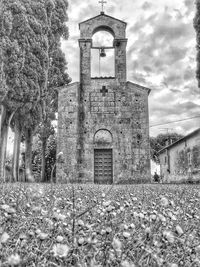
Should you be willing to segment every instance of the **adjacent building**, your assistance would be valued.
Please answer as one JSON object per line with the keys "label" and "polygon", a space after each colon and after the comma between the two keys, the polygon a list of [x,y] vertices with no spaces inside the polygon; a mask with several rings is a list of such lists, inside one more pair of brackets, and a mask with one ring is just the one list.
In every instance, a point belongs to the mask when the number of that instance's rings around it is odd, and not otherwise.
{"label": "adjacent building", "polygon": [[159,152],[160,168],[160,172],[163,182],[179,181],[190,180],[200,180],[200,127],[194,131],[177,141],[167,146],[161,150]]}

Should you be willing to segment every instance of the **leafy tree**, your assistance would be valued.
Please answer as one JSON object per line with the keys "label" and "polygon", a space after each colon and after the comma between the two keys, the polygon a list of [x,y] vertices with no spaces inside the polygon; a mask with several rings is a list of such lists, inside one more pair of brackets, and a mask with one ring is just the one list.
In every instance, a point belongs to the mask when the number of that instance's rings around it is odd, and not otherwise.
{"label": "leafy tree", "polygon": [[2,30],[4,38],[3,57],[4,61],[3,72],[6,78],[5,81],[8,89],[4,99],[5,106],[12,110],[12,117],[15,131],[14,162],[13,167],[17,169],[13,173],[14,179],[17,180],[18,170],[19,146],[21,139],[21,132],[24,132],[26,146],[25,157],[26,180],[33,180],[32,171],[32,140],[33,134],[41,118],[41,100],[47,89],[48,71],[49,60],[48,59],[48,46],[49,48],[48,38],[49,18],[54,7],[51,0],[11,0],[7,1],[3,0],[4,4],[7,9],[4,14],[4,19],[1,25],[5,25],[6,17],[10,17],[9,37],[5,30]]}
{"label": "leafy tree", "polygon": [[[50,181],[52,168],[54,165],[56,161],[56,136],[55,132],[51,135],[50,135],[47,141],[47,143],[45,153],[45,163],[46,161],[45,168],[45,180],[42,182],[46,182]],[[40,180],[39,176],[40,176],[42,165],[42,146],[41,144],[42,142],[39,136],[38,135],[34,137],[33,154],[33,171],[38,181]]]}
{"label": "leafy tree", "polygon": [[[1,110],[0,133],[1,148],[0,159],[0,176],[5,182],[5,169],[4,171],[6,152],[7,141],[8,125],[10,120],[13,114],[16,107],[15,99],[11,96],[15,96],[15,92],[17,94],[11,84],[15,81],[17,82],[17,76],[19,72],[23,65],[23,54],[19,44],[12,34],[13,32],[13,26],[15,22],[16,16],[19,16],[19,14],[15,12],[15,6],[18,5],[19,6],[18,11],[22,11],[22,7],[18,1],[11,1],[1,0],[0,5],[0,41],[0,60],[1,64],[0,73],[0,105]],[[21,14],[23,18],[23,14],[21,13]]]}
{"label": "leafy tree", "polygon": [[176,142],[178,140],[184,136],[176,133],[168,133],[166,134],[160,134],[156,137],[150,137],[150,141],[151,159],[154,160],[156,163],[158,160],[158,156],[157,152],[166,146],[167,141],[168,143],[168,144]]}
{"label": "leafy tree", "polygon": [[196,32],[196,40],[197,44],[196,48],[197,50],[197,54],[196,58],[197,62],[196,77],[198,82],[198,87],[200,87],[200,0],[196,0],[196,14],[193,22],[194,28]]}
{"label": "leafy tree", "polygon": [[2,139],[2,126],[8,126],[12,119],[12,127],[15,131],[15,135],[13,159],[13,179],[18,181],[19,165],[19,154],[21,137],[23,131],[26,146],[25,157],[26,180],[33,180],[32,171],[32,145],[33,135],[42,119],[42,123],[40,129],[42,140],[44,140],[43,147],[45,152],[46,140],[51,133],[51,124],[52,114],[56,109],[56,105],[57,94],[55,88],[69,82],[69,78],[65,71],[66,69],[66,63],[63,55],[60,49],[60,38],[68,38],[68,30],[65,23],[67,19],[67,0],[1,0],[3,11],[0,20],[1,49],[0,53],[2,60],[0,77],[1,81],[0,94],[1,98],[0,101],[2,114],[0,123],[1,127],[0,139],[6,143],[6,133]]}
{"label": "leafy tree", "polygon": [[55,118],[55,113],[57,110],[57,88],[64,85],[69,83],[70,79],[66,71],[67,69],[67,65],[64,54],[61,50],[61,39],[68,39],[68,29],[66,25],[68,18],[66,11],[67,11],[68,4],[67,0],[54,0],[54,9],[52,13],[50,24],[51,26],[49,29],[48,37],[49,39],[49,49],[48,53],[49,59],[48,80],[47,91],[48,92],[43,99],[43,105],[42,120],[39,129],[39,135],[41,142],[42,147],[42,151],[41,166],[42,164],[41,173],[41,181],[46,181],[46,156],[45,158],[46,151],[46,147],[48,142],[48,138],[52,135],[54,130],[52,126],[52,122]]}

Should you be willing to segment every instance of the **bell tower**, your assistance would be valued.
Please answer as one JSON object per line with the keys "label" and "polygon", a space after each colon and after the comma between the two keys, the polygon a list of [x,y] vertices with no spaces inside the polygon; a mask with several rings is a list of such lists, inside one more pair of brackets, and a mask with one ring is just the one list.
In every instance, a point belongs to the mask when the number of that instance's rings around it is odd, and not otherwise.
{"label": "bell tower", "polygon": [[[79,24],[80,34],[79,44],[80,54],[80,81],[69,85],[59,91],[58,118],[58,140],[57,153],[63,152],[64,156],[64,163],[57,165],[57,173],[58,181],[65,182],[73,180],[73,181],[85,183],[113,183],[141,181],[150,181],[150,157],[149,134],[148,97],[150,89],[134,83],[127,81],[126,52],[127,41],[126,34],[126,22],[120,20],[104,14],[103,7],[101,13]],[[114,76],[105,76],[91,77],[91,70],[92,50],[99,52],[99,57],[105,58],[109,49],[113,50],[114,58],[113,56]],[[101,31],[105,31],[109,33],[113,36],[113,41],[110,46],[100,45],[94,45],[92,36]],[[103,5],[105,0],[98,1]],[[109,65],[104,68],[108,69]]]}
{"label": "bell tower", "polygon": [[[111,17],[107,15],[103,12],[98,16],[80,23],[79,25],[80,33],[81,38],[79,39],[80,53],[80,82],[85,83],[85,77],[88,83],[91,78],[91,49],[99,49],[100,51],[108,49],[114,49],[115,73],[114,78],[121,83],[126,82],[126,47],[127,43],[126,34],[126,23],[120,20]],[[92,36],[99,31],[107,31],[112,35],[114,39],[112,47],[93,47]]]}

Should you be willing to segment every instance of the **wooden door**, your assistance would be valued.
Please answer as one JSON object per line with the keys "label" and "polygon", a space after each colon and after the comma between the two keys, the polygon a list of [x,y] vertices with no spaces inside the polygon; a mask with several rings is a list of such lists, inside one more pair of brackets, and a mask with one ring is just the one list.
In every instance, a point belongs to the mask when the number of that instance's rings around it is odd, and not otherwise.
{"label": "wooden door", "polygon": [[104,184],[112,184],[113,182],[113,166],[112,153],[112,149],[95,149],[94,152],[94,181],[95,183]]}

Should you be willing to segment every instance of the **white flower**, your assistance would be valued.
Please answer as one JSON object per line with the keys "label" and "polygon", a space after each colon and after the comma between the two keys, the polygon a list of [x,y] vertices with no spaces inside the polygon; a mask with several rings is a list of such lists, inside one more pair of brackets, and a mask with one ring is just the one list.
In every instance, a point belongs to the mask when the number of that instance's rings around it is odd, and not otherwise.
{"label": "white flower", "polygon": [[108,207],[111,203],[111,201],[105,201],[107,202],[103,202],[103,206]]}
{"label": "white flower", "polygon": [[41,232],[38,236],[41,240],[43,240],[47,239],[48,235],[49,234]]}
{"label": "white flower", "polygon": [[163,236],[167,239],[169,243],[173,243],[174,241],[174,234],[173,236],[172,232],[168,231],[164,231],[163,234]]}
{"label": "white flower", "polygon": [[8,205],[7,204],[3,204],[2,206],[1,204],[1,209],[2,209],[6,212],[10,214],[16,213],[16,210]]}
{"label": "white flower", "polygon": [[79,226],[83,227],[84,225],[84,224],[83,220],[79,219],[77,223]]}
{"label": "white flower", "polygon": [[14,266],[16,266],[20,264],[21,260],[19,255],[17,254],[12,254],[14,255],[9,256],[7,260],[9,265]]}
{"label": "white flower", "polygon": [[64,237],[59,235],[59,236],[56,237],[57,242],[59,243],[63,242],[64,238]]}
{"label": "white flower", "polygon": [[169,205],[169,202],[167,198],[166,197],[162,197],[161,200],[161,205],[165,207]]}
{"label": "white flower", "polygon": [[161,214],[158,215],[160,219],[164,224],[166,222],[166,218]]}
{"label": "white flower", "polygon": [[66,218],[66,216],[60,213],[56,212],[54,212],[53,216],[54,220],[55,218],[58,222],[59,220],[64,221]]}
{"label": "white flower", "polygon": [[81,236],[78,240],[78,244],[81,245],[85,242],[84,238],[82,237]]}
{"label": "white flower", "polygon": [[122,244],[119,239],[115,238],[114,237],[112,244],[112,245],[114,249],[114,250],[119,251],[117,250],[121,250]]}
{"label": "white flower", "polygon": [[1,237],[0,239],[0,243],[6,243],[10,237],[6,232],[4,232]]}
{"label": "white flower", "polygon": [[184,233],[182,229],[178,224],[176,227],[176,232],[179,234],[177,235],[182,235]]}
{"label": "white flower", "polygon": [[126,238],[128,238],[132,235],[128,232],[123,232],[123,236]]}
{"label": "white flower", "polygon": [[135,267],[135,264],[127,261],[128,260],[125,260],[121,262],[121,267]]}
{"label": "white flower", "polygon": [[55,257],[65,257],[67,256],[69,252],[69,248],[68,245],[64,244],[54,244],[53,247],[52,251]]}

